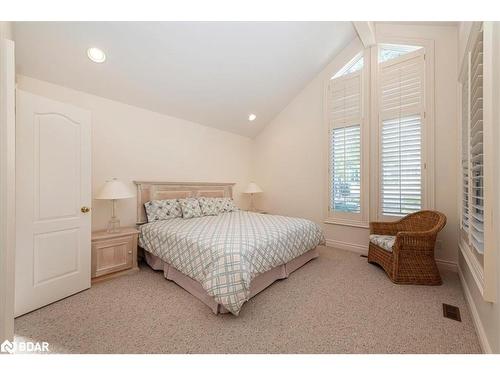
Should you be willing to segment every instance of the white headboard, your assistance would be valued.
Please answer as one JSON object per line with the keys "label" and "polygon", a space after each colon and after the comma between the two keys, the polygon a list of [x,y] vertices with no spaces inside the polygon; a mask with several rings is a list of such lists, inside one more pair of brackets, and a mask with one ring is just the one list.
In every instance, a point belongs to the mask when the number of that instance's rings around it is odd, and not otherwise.
{"label": "white headboard", "polygon": [[137,214],[136,221],[137,225],[146,223],[147,219],[144,206],[145,203],[152,200],[171,199],[194,197],[227,197],[232,198],[232,189],[235,183],[220,183],[198,182],[165,182],[143,181],[134,181],[137,188]]}

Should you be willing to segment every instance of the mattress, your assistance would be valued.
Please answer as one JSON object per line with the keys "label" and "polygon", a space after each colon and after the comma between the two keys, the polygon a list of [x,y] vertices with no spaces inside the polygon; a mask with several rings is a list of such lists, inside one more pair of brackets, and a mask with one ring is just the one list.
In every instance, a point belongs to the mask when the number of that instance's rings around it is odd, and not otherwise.
{"label": "mattress", "polygon": [[200,284],[207,294],[231,313],[238,315],[242,306],[251,296],[251,282],[257,276],[289,262],[319,245],[324,243],[324,237],[318,225],[306,219],[256,213],[244,211],[237,211],[218,215],[187,219],[179,218],[148,223],[140,226],[139,244],[143,249],[159,258],[172,267]]}

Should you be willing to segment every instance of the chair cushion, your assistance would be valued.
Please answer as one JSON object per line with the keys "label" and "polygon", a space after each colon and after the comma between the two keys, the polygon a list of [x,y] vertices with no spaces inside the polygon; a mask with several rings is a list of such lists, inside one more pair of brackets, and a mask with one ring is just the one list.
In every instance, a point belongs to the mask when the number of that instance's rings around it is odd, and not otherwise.
{"label": "chair cushion", "polygon": [[392,252],[396,237],[394,236],[373,234],[369,236],[370,238],[370,242],[390,252]]}

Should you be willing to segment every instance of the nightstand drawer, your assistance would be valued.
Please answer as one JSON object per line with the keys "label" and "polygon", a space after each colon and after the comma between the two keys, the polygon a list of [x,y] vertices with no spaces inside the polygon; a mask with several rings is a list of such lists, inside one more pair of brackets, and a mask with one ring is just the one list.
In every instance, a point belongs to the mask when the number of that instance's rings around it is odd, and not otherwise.
{"label": "nightstand drawer", "polygon": [[134,238],[130,236],[127,236],[98,241],[92,244],[92,277],[96,277],[132,268],[133,266],[134,244],[135,243]]}

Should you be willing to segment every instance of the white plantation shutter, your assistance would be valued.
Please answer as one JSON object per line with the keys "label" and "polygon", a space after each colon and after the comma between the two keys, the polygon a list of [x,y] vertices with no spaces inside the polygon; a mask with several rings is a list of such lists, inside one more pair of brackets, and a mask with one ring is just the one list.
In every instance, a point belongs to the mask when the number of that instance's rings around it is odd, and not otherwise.
{"label": "white plantation shutter", "polygon": [[334,79],[330,81],[329,90],[329,108],[330,126],[335,127],[340,127],[352,124],[354,123],[359,124],[362,116],[361,105],[361,72],[355,72]]}
{"label": "white plantation shutter", "polygon": [[422,193],[421,184],[421,119],[419,115],[383,120],[382,137],[382,209],[384,215],[403,215],[420,210],[422,205],[421,198]]}
{"label": "white plantation shutter", "polygon": [[331,204],[331,211],[343,212],[360,213],[361,206],[360,201],[360,172],[361,168],[360,151],[360,125],[354,125],[349,127],[333,128],[330,133],[331,145],[331,175],[332,179]]}
{"label": "white plantation shutter", "polygon": [[330,182],[330,201],[329,208],[330,212],[361,213],[361,134],[362,112],[362,74],[358,71],[331,80],[329,85],[328,106],[330,154],[329,160]]}
{"label": "white plantation shutter", "polygon": [[[469,129],[469,83],[467,77],[462,84],[462,131],[461,154],[462,187],[462,205],[461,210],[462,214],[461,221],[461,227],[468,233],[470,216],[469,213],[469,143],[468,139]],[[466,62],[467,66],[464,68],[468,70],[468,59]]]}
{"label": "white plantation shutter", "polygon": [[470,160],[469,164],[470,172],[470,208],[471,242],[474,248],[480,253],[484,253],[484,197],[483,184],[484,180],[483,169],[483,32],[481,32],[470,54],[470,78],[469,85],[470,89],[469,106],[470,150]]}
{"label": "white plantation shutter", "polygon": [[381,210],[383,215],[394,216],[400,216],[420,210],[422,206],[422,126],[425,113],[424,94],[424,71],[425,65],[423,48],[379,64],[379,114],[381,125]]}
{"label": "white plantation shutter", "polygon": [[496,237],[498,233],[496,200],[499,192],[495,171],[498,167],[498,143],[496,139],[498,127],[498,86],[496,81],[498,70],[497,48],[499,27],[496,22],[472,22],[462,63],[460,80],[462,87],[461,103],[462,125],[461,137],[462,185],[460,249],[484,300],[490,302],[498,302],[498,291],[495,282],[499,269],[495,265],[495,257],[499,246]]}

